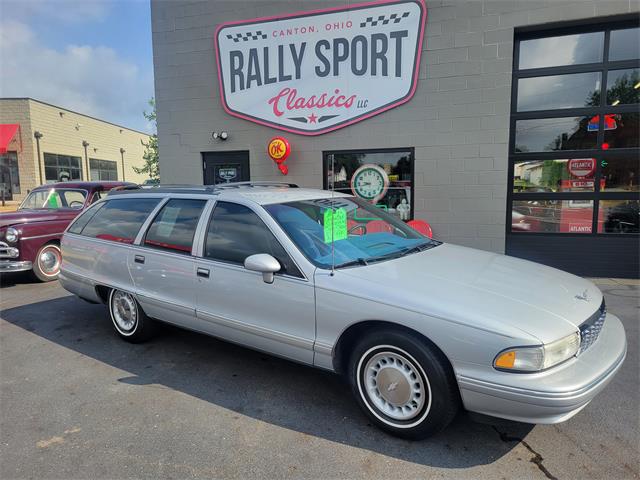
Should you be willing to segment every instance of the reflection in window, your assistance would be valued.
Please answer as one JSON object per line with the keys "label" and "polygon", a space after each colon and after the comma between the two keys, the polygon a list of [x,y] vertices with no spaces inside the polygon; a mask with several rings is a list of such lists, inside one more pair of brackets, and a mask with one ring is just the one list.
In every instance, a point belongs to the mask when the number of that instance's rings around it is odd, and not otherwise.
{"label": "reflection in window", "polygon": [[632,156],[625,158],[614,158],[606,159],[601,161],[601,190],[609,192],[614,191],[639,191],[638,181],[638,177],[640,170],[640,158]]}
{"label": "reflection in window", "polygon": [[160,199],[138,198],[120,199],[107,201],[103,208],[102,206],[82,229],[81,234],[85,236],[130,244],[133,242],[138,232],[145,220],[153,209],[158,203]]}
{"label": "reflection in window", "polygon": [[118,181],[117,172],[117,161],[103,160],[89,158],[90,166],[90,176],[92,181]]}
{"label": "reflection in window", "polygon": [[17,152],[9,151],[3,154],[0,154],[0,174],[3,178],[0,178],[1,185],[0,186],[7,194],[16,194],[20,193],[20,183]]}
{"label": "reflection in window", "polygon": [[584,159],[571,159],[525,161],[517,162],[514,166],[514,177],[513,184],[514,192],[521,193],[566,192],[594,191],[595,180],[596,160],[591,158]]}
{"label": "reflection in window", "polygon": [[640,201],[636,200],[601,200],[599,204],[598,225],[598,233],[615,233],[619,234],[632,233],[640,233]]}
{"label": "reflection in window", "polygon": [[615,30],[611,31],[609,61],[636,59],[640,58],[640,28],[629,28],[631,29]]}
{"label": "reflection in window", "polygon": [[172,199],[164,205],[149,227],[144,241],[144,245],[152,248],[171,251],[175,253],[187,254],[191,253],[194,234],[201,212],[206,202],[205,200],[185,199]]}
{"label": "reflection in window", "polygon": [[547,233],[592,233],[593,200],[532,200],[530,201],[513,201],[511,231],[515,233],[520,232]]}
{"label": "reflection in window", "polygon": [[[640,146],[640,123],[639,125],[640,114],[636,113],[624,113],[620,114],[615,114],[605,115],[604,148],[627,148]],[[611,117],[610,121],[607,117]]]}
{"label": "reflection in window", "polygon": [[589,149],[596,148],[598,123],[589,117],[563,117],[557,118],[522,120],[516,122],[515,152],[530,152]]}
{"label": "reflection in window", "polygon": [[44,159],[46,183],[50,183],[75,180],[82,180],[82,166],[80,157],[47,153],[44,153]]}
{"label": "reflection in window", "polygon": [[285,273],[293,276],[302,277],[301,273],[276,238],[256,213],[246,206],[228,202],[217,202],[207,232],[204,256],[221,262],[243,265],[246,258],[255,254],[266,253],[276,258],[282,267],[280,273]]}
{"label": "reflection in window", "polygon": [[603,58],[604,32],[595,32],[528,40],[520,42],[519,69],[526,69],[601,62]]}
{"label": "reflection in window", "polygon": [[589,72],[577,74],[525,78],[518,80],[518,94],[517,105],[518,111],[545,110],[551,109],[574,108],[589,106],[599,106],[600,100],[601,72]]}
{"label": "reflection in window", "polygon": [[640,102],[640,69],[625,69],[623,70],[611,70],[608,72],[607,85],[607,104],[615,106],[616,105],[635,104]]}
{"label": "reflection in window", "polygon": [[354,194],[351,183],[354,172],[364,165],[374,165],[380,167],[388,179],[388,188],[386,193],[375,205],[403,220],[411,220],[413,153],[409,150],[374,152],[363,151],[355,152],[338,152],[331,154],[325,154],[325,166],[327,174],[324,185],[329,190],[332,184],[332,166],[331,155],[334,155],[333,164],[335,171],[333,178],[335,185],[335,191],[343,192],[349,194]]}

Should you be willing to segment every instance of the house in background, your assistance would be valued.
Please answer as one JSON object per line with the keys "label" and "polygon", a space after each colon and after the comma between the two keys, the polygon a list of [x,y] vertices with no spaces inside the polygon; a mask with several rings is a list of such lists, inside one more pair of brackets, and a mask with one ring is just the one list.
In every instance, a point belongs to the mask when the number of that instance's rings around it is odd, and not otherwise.
{"label": "house in background", "polygon": [[6,200],[21,201],[30,190],[42,184],[68,180],[113,180],[141,182],[147,177],[135,173],[132,166],[139,167],[143,165],[144,144],[150,140],[148,134],[29,98],[1,98],[0,103],[0,194],[3,189]]}

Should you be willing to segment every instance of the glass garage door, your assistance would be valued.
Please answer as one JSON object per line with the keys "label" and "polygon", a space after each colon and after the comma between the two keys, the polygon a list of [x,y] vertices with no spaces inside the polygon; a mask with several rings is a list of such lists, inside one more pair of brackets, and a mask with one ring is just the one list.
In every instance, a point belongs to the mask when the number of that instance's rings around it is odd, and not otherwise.
{"label": "glass garage door", "polygon": [[516,34],[510,131],[509,186],[507,213],[507,253],[558,267],[581,275],[631,277],[639,277],[640,189],[639,185],[640,161],[640,30],[636,19],[631,21]]}

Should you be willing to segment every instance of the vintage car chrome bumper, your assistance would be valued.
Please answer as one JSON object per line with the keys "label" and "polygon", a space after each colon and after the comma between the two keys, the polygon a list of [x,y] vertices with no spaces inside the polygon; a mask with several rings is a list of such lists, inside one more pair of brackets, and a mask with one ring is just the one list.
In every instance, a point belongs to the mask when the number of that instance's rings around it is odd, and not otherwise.
{"label": "vintage car chrome bumper", "polygon": [[0,272],[15,272],[28,270],[32,270],[32,261],[18,261],[20,253],[17,247],[10,247],[7,243],[0,241]]}
{"label": "vintage car chrome bumper", "polygon": [[[478,413],[528,423],[552,424],[567,420],[584,408],[612,379],[623,363],[627,348],[624,327],[617,317],[608,313],[603,327],[598,339],[585,351],[568,362],[543,372],[531,374],[503,373],[492,375],[490,379],[477,376],[458,375],[458,380],[464,405],[467,410]],[[497,383],[496,376],[502,381]]]}
{"label": "vintage car chrome bumper", "polygon": [[0,260],[0,273],[7,272],[16,272],[30,270],[32,269],[32,262],[28,261],[14,261]]}

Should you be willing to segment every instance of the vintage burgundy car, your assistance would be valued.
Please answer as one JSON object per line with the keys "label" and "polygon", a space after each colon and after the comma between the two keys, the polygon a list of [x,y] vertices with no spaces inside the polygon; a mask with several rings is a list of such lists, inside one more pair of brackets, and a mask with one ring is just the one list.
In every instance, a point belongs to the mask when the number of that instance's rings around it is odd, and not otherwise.
{"label": "vintage burgundy car", "polygon": [[135,184],[124,182],[108,182],[68,182],[48,184],[33,189],[15,212],[0,213],[0,273],[32,270],[34,276],[39,280],[45,282],[57,279],[61,262],[60,239],[67,226],[81,211],[103,196],[112,188]]}

